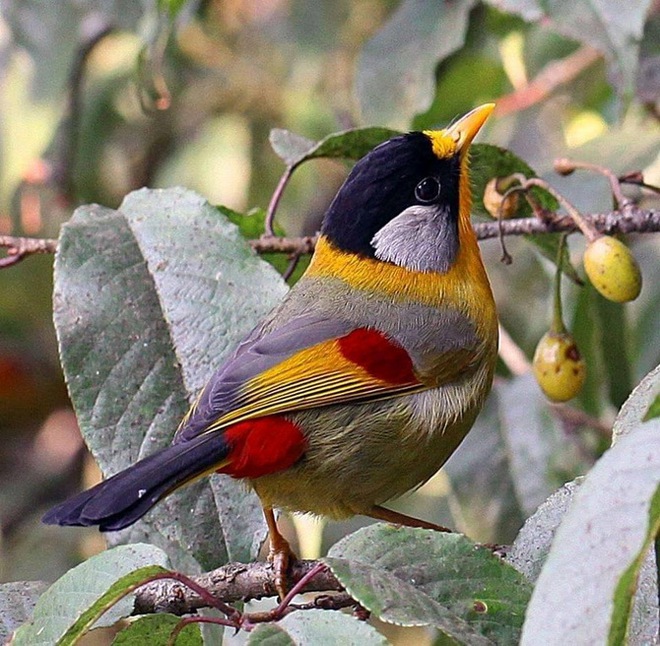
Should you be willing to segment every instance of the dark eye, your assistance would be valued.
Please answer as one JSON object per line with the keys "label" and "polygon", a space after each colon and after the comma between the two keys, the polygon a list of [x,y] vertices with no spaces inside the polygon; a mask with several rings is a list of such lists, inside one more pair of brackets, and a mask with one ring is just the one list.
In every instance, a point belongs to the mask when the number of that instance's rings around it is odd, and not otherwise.
{"label": "dark eye", "polygon": [[426,204],[434,202],[439,197],[441,188],[438,180],[434,177],[427,177],[420,182],[415,188],[415,198],[421,203]]}

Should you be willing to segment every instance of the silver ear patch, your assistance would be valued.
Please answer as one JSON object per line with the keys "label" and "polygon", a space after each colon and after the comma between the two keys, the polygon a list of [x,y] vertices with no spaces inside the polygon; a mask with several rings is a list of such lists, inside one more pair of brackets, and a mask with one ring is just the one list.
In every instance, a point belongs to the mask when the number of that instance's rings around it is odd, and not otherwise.
{"label": "silver ear patch", "polygon": [[447,272],[454,262],[458,249],[458,234],[456,222],[450,217],[448,208],[435,205],[424,206],[416,205],[407,208],[380,229],[371,240],[376,258],[414,271],[427,272]]}

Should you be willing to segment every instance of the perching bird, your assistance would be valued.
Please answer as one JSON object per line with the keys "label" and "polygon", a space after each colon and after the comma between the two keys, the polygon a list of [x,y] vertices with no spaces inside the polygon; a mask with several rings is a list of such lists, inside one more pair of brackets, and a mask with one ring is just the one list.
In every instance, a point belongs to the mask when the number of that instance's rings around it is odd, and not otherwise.
{"label": "perching bird", "polygon": [[260,499],[267,520],[278,591],[284,591],[291,550],[277,528],[273,508],[340,518],[360,514],[399,524],[440,529],[429,523],[386,509],[380,504],[424,483],[443,465],[470,429],[491,386],[497,351],[497,316],[493,298],[470,220],[469,145],[495,106],[486,103],[444,130],[407,133],[384,142],[358,161],[326,212],[315,253],[306,272],[278,307],[239,345],[230,359],[216,371],[180,425],[172,444],[49,511],[43,519],[48,524],[98,526],[102,531],[117,530],[134,523],[165,496],[186,483],[215,471],[248,481]]}

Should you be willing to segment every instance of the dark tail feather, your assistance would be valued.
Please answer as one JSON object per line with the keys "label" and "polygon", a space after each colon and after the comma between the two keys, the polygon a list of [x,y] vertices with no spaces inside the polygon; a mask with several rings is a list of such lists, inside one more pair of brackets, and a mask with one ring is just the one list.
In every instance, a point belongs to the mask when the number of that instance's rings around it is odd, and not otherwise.
{"label": "dark tail feather", "polygon": [[110,531],[122,529],[137,521],[163,497],[187,482],[219,465],[227,456],[229,448],[221,433],[210,433],[163,449],[149,456],[92,488],[73,497],[48,511],[43,518],[43,522],[50,524],[82,526],[99,525],[100,531]]}

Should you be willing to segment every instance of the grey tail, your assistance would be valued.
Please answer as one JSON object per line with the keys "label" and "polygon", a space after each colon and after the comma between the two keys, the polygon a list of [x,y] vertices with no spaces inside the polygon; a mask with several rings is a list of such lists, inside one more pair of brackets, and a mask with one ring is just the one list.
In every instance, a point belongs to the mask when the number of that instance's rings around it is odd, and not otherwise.
{"label": "grey tail", "polygon": [[229,453],[229,447],[221,432],[200,435],[188,441],[174,444],[151,455],[88,490],[84,491],[49,510],[42,519],[44,523],[71,526],[89,526],[98,525],[101,531],[120,530],[136,522],[162,498],[184,484],[209,471],[216,465],[220,465]]}

